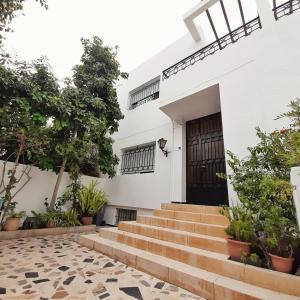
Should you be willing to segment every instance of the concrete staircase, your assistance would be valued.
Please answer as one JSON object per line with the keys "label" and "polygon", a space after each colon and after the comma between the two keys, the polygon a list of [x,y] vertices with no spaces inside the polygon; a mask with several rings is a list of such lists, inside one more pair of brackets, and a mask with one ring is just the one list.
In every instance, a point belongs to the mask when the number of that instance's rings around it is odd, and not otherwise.
{"label": "concrete staircase", "polygon": [[267,299],[278,300],[300,299],[300,277],[268,270],[228,260],[226,238],[224,231],[229,221],[219,213],[218,207],[177,204],[162,204],[161,210],[155,210],[152,216],[138,216],[136,222],[121,222],[118,228],[101,228],[98,233],[80,236],[79,243],[123,262],[128,265],[143,271],[170,283],[188,290],[206,299]]}

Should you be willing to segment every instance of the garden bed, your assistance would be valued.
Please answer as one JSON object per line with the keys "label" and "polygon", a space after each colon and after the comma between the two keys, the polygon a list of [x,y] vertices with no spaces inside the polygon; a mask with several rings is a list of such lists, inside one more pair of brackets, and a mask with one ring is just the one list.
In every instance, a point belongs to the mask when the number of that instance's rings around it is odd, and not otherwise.
{"label": "garden bed", "polygon": [[51,228],[31,229],[22,230],[10,231],[0,231],[0,240],[6,240],[18,238],[34,237],[39,236],[55,235],[59,234],[78,233],[82,233],[87,232],[96,231],[96,225],[86,225],[84,226],[60,227]]}

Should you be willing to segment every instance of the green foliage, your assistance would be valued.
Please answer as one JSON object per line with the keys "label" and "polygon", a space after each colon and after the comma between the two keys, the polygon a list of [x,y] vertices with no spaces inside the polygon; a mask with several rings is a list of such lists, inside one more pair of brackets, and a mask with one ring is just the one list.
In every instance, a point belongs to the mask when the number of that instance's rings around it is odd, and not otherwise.
{"label": "green foliage", "polygon": [[[0,159],[4,160],[3,167],[3,171],[0,178],[0,195],[3,195],[4,201],[4,212],[1,219],[2,222],[9,208],[9,204],[18,192],[29,182],[31,178],[30,174],[31,166],[39,163],[41,157],[45,157],[45,149],[50,148],[49,131],[47,127],[47,121],[51,116],[59,95],[58,86],[55,78],[45,58],[42,58],[31,63],[19,62],[15,62],[6,66],[0,64]],[[26,178],[25,184],[17,188],[16,187],[22,177]],[[13,161],[13,166],[11,169],[7,170],[7,161]],[[27,164],[24,169],[19,166],[20,163]],[[9,178],[8,182],[4,180],[5,175]],[[21,174],[17,176],[19,169]]]}
{"label": "green foliage", "polygon": [[[22,10],[24,5],[25,0],[1,0],[0,5],[0,47],[3,39],[3,32],[7,32],[11,29],[7,27],[8,23],[10,23],[15,16],[15,13]],[[47,8],[46,1],[44,0],[36,0],[36,2],[39,2],[41,6]]]}
{"label": "green foliage", "polygon": [[62,227],[79,226],[81,225],[78,219],[78,214],[75,210],[71,209],[73,210],[67,211],[54,212],[48,211],[44,213],[37,213],[33,211],[32,212],[32,213],[35,219],[35,224],[38,224],[38,226],[43,227],[47,227],[47,224],[51,223],[57,227]]}
{"label": "green foliage", "polygon": [[[117,53],[115,49],[105,46],[100,38],[94,36],[93,40],[82,39],[84,50],[81,60],[81,64],[74,67],[74,71],[73,78],[66,82],[66,85],[61,94],[59,109],[54,113],[54,117],[52,130],[54,150],[47,154],[48,159],[46,161],[47,166],[60,166],[63,159],[67,157],[67,162],[66,169],[69,171],[78,168],[82,171],[89,173],[89,169],[96,169],[93,174],[101,172],[113,176],[115,173],[114,167],[118,162],[118,158],[113,154],[112,147],[112,139],[107,134],[113,134],[118,128],[118,121],[123,118],[118,102],[115,87],[115,83],[122,75],[119,64],[116,58]],[[54,161],[49,163],[49,156]]]}
{"label": "green foliage", "polygon": [[[51,134],[53,147],[48,151],[43,159],[43,166],[45,169],[49,168],[57,172],[61,172],[65,169],[69,172],[78,176],[81,173],[88,175],[99,176],[100,173],[107,174],[111,177],[115,175],[115,166],[118,162],[117,156],[113,153],[112,146],[113,140],[108,136],[118,130],[118,121],[123,118],[118,102],[115,86],[116,81],[121,77],[126,77],[126,74],[121,73],[119,64],[116,58],[117,52],[117,48],[112,48],[105,46],[100,38],[94,37],[92,40],[82,39],[82,43],[84,49],[80,64],[76,65],[73,70],[73,77],[67,81],[65,86],[61,93],[59,104],[59,108],[54,114],[52,130]],[[50,207],[53,208],[56,200],[57,189],[55,189],[51,200]]]}
{"label": "green foliage", "polygon": [[81,216],[93,216],[97,214],[97,213],[106,202],[107,204],[107,198],[106,194],[102,191],[96,188],[97,186],[97,182],[93,181],[87,186],[82,187],[79,191],[78,193],[79,201],[79,207]]}
{"label": "green foliage", "polygon": [[265,220],[264,234],[261,238],[261,240],[266,247],[268,252],[282,257],[290,257],[293,255],[293,251],[300,245],[300,236],[297,224],[296,224],[292,218],[286,218],[285,206],[273,206],[268,209],[268,214]]}
{"label": "green foliage", "polygon": [[232,207],[223,207],[220,212],[229,219],[230,223],[226,230],[227,235],[228,235],[235,240],[245,242],[250,242],[254,241],[256,236],[255,234],[251,212],[246,210],[240,206],[234,206]]}
{"label": "green foliage", "polygon": [[25,217],[26,216],[26,212],[24,211],[17,212],[13,211],[9,211],[7,215],[7,217],[12,218],[19,218],[21,219]]}
{"label": "green foliage", "polygon": [[259,260],[259,256],[255,253],[251,253],[249,257],[249,258],[253,265],[254,263],[254,265],[257,264],[258,260]]}
{"label": "green foliage", "polygon": [[[264,254],[268,265],[268,252],[286,257],[292,255],[294,249],[299,245],[300,241],[299,231],[296,220],[292,189],[290,182],[290,168],[299,165],[300,161],[300,100],[298,99],[290,104],[291,111],[280,115],[279,118],[286,117],[291,119],[290,128],[268,133],[262,132],[258,127],[256,131],[259,141],[257,145],[248,148],[249,156],[242,160],[228,150],[227,154],[229,157],[228,163],[230,167],[231,171],[228,175],[219,174],[220,177],[228,179],[233,186],[240,200],[240,207],[236,208],[230,208],[231,214],[226,213],[230,219],[230,224],[227,230],[227,233],[237,239],[240,239],[240,230],[251,227],[255,235],[252,243],[260,248]],[[240,216],[240,210],[247,215],[246,219]],[[241,220],[246,221],[241,224]],[[237,210],[238,214],[234,211]]]}

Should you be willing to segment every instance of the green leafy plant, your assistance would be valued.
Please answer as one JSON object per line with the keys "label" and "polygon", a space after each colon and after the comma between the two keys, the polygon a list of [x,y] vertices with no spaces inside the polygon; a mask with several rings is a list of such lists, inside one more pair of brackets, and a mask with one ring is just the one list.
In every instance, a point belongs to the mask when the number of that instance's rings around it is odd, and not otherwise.
{"label": "green leafy plant", "polygon": [[13,211],[10,211],[7,215],[7,217],[12,218],[19,218],[21,219],[25,217],[26,216],[26,212],[24,211],[17,212]]}
{"label": "green leafy plant", "polygon": [[106,202],[107,204],[107,198],[106,194],[102,191],[96,188],[97,187],[97,183],[96,181],[92,181],[88,186],[85,186],[80,189],[78,193],[79,204],[79,208],[81,216],[94,216],[101,208]]}
{"label": "green leafy plant", "polygon": [[282,207],[278,206],[274,206],[269,208],[267,217],[265,223],[264,234],[261,238],[262,242],[265,246],[268,253],[283,257],[292,257],[294,251],[300,244],[300,235],[299,230],[297,224],[293,219],[285,217],[285,213]]}
{"label": "green leafy plant", "polygon": [[76,226],[80,226],[81,224],[78,219],[78,212],[74,209],[71,210],[67,212],[61,212],[58,216],[59,220],[58,224],[60,225],[58,226],[65,227]]}
{"label": "green leafy plant", "polygon": [[7,212],[6,217],[9,218],[20,218],[20,219],[25,217],[26,216],[26,212],[24,211],[17,212],[15,211],[17,203],[18,202],[12,201],[11,201],[7,207]]}
{"label": "green leafy plant", "polygon": [[[299,165],[300,161],[300,98],[290,104],[291,111],[280,115],[279,118],[287,117],[291,119],[291,123],[288,129],[283,128],[270,133],[264,132],[257,127],[256,132],[259,141],[256,146],[248,147],[248,155],[245,159],[240,159],[230,151],[226,152],[229,158],[228,163],[231,171],[226,174],[218,174],[219,177],[229,180],[237,194],[240,201],[240,209],[232,208],[226,213],[230,221],[230,225],[227,229],[227,233],[237,239],[249,239],[253,234],[252,246],[256,247],[265,259],[265,264],[270,268],[269,253],[285,257],[292,256],[294,249],[300,244],[299,231],[297,226],[295,208],[293,204],[293,197],[292,188],[290,182],[290,168]],[[246,230],[251,227],[250,233]]]}
{"label": "green leafy plant", "polygon": [[240,206],[234,206],[232,207],[223,207],[220,211],[220,213],[228,218],[230,222],[228,226],[225,231],[231,238],[238,241],[247,242],[252,242],[256,237],[252,221],[251,212],[244,209]]}
{"label": "green leafy plant", "polygon": [[78,219],[78,212],[73,209],[69,211],[59,212],[48,211],[44,213],[37,213],[34,211],[32,211],[32,214],[35,219],[35,224],[39,224],[40,227],[45,227],[50,223],[55,226],[58,227],[62,227],[79,226],[81,225]]}

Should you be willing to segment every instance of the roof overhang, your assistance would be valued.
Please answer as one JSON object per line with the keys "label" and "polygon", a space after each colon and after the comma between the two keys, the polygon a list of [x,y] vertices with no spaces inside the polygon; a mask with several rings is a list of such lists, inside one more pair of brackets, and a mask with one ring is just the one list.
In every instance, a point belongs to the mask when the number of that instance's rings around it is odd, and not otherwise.
{"label": "roof overhang", "polygon": [[170,119],[175,121],[180,124],[184,123],[191,120],[216,113],[221,111],[220,100],[219,86],[220,85],[216,84],[200,91],[160,107],[160,110],[164,112]]}

